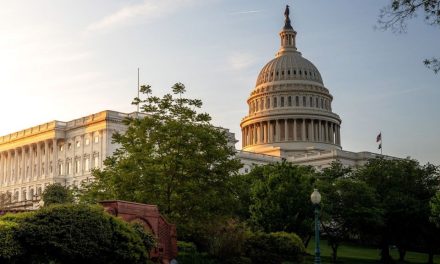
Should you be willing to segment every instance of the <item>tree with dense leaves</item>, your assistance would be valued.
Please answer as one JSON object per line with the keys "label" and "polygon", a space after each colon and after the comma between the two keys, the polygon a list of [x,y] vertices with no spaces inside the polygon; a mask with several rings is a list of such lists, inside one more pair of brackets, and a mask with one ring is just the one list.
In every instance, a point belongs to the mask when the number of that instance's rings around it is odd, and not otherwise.
{"label": "tree with dense leaves", "polygon": [[352,237],[361,238],[382,224],[382,213],[377,202],[374,189],[370,187],[364,182],[350,178],[351,169],[343,166],[340,162],[334,162],[330,167],[325,169],[321,172],[316,186],[322,194],[321,211],[321,225],[326,238],[332,250],[332,261],[336,264],[338,247],[344,241],[348,240]]}
{"label": "tree with dense leaves", "polygon": [[[407,21],[415,17],[419,14],[423,15],[426,23],[433,26],[440,26],[440,0],[391,0],[390,4],[381,9],[378,22],[380,26],[383,30],[391,30],[394,32],[406,32],[407,26]],[[425,65],[436,73],[440,72],[440,58],[433,57],[433,58],[424,60]]]}
{"label": "tree with dense leaves", "polygon": [[284,161],[283,162],[255,167],[249,174],[254,180],[250,188],[251,205],[250,206],[250,222],[254,229],[263,231],[268,233],[281,231],[298,234],[303,240],[306,245],[311,236],[313,219],[313,208],[310,199],[310,195],[313,190],[313,185],[316,173],[313,167],[292,165],[291,163]]}
{"label": "tree with dense leaves", "polygon": [[207,223],[211,223],[230,215],[237,199],[233,194],[233,184],[231,178],[238,173],[241,163],[235,156],[235,148],[228,143],[228,138],[225,131],[210,124],[211,117],[206,113],[196,112],[202,105],[201,100],[184,98],[185,86],[178,82],[172,88],[172,94],[167,94],[162,97],[153,96],[150,86],[142,86],[140,91],[145,95],[145,99],[135,98],[134,104],[139,104],[142,114],[138,117],[126,118],[125,123],[127,130],[121,134],[117,133],[113,137],[113,142],[120,145],[113,155],[104,161],[105,167],[101,170],[92,171],[96,181],[86,187],[81,197],[81,201],[94,201],[104,199],[118,199],[158,205],[161,212],[177,225],[179,237],[185,239],[205,227]]}
{"label": "tree with dense leaves", "polygon": [[73,203],[74,199],[72,193],[70,189],[58,183],[55,183],[50,185],[46,187],[42,195],[42,199],[44,203],[45,207],[53,204],[58,204]]}
{"label": "tree with dense leaves", "polygon": [[439,168],[431,164],[421,165],[415,160],[407,159],[395,159],[391,160],[380,158],[370,160],[366,165],[359,168],[354,174],[355,179],[363,181],[369,186],[375,189],[378,200],[378,204],[383,212],[383,226],[377,230],[376,234],[379,240],[381,248],[381,257],[383,262],[390,263],[392,260],[389,253],[389,245],[397,245],[399,252],[399,259],[403,261],[408,248],[414,247],[414,241],[417,241],[421,233],[416,227],[421,227],[425,224],[430,212],[429,201],[435,194],[438,189],[440,182]]}

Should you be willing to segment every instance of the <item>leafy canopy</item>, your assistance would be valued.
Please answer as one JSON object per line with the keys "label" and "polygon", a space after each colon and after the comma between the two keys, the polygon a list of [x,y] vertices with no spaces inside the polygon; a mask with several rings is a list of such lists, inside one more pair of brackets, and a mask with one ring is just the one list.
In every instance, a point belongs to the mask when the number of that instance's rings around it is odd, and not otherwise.
{"label": "leafy canopy", "polygon": [[211,117],[206,113],[200,113],[196,111],[202,107],[201,100],[184,98],[185,86],[178,82],[172,88],[172,93],[165,94],[162,98],[152,95],[151,86],[142,86],[140,90],[146,98],[135,98],[134,103],[140,105],[141,112],[138,117],[126,118],[125,123],[127,130],[123,133],[114,134],[113,141],[120,146],[113,155],[105,160],[105,169],[94,171],[95,181],[87,187],[81,199],[85,201],[95,201],[101,199],[120,199],[144,203],[157,204],[162,212],[178,225],[179,234],[185,233],[183,228],[189,232],[203,226],[207,222],[230,213],[237,199],[232,192],[231,176],[237,174],[241,164],[235,156],[235,149],[228,144],[228,138],[225,131],[210,124]]}

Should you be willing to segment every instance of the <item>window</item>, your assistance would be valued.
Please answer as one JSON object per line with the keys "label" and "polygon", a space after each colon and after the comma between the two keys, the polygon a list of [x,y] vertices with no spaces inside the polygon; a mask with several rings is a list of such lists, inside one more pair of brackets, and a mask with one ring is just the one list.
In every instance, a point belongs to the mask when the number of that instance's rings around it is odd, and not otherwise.
{"label": "window", "polygon": [[315,101],[316,102],[315,107],[319,107],[319,101],[317,97]]}
{"label": "window", "polygon": [[86,138],[85,141],[85,145],[89,145],[90,142],[89,138]]}
{"label": "window", "polygon": [[258,111],[259,109],[258,98],[255,102],[254,100],[255,111]]}
{"label": "window", "polygon": [[306,98],[307,97],[303,96],[303,106],[306,106]]}
{"label": "window", "polygon": [[67,174],[70,175],[72,173],[71,168],[71,162],[67,162],[66,167],[67,165]]}
{"label": "window", "polygon": [[61,163],[59,164],[58,165],[58,175],[63,175],[63,164]]}
{"label": "window", "polygon": [[90,171],[90,166],[89,162],[90,164],[89,158],[86,158],[85,161],[85,171],[88,172]]}
{"label": "window", "polygon": [[284,107],[284,97],[281,97],[281,107]]}
{"label": "window", "polygon": [[267,98],[266,104],[266,108],[269,109],[270,107],[270,98]]}
{"label": "window", "polygon": [[72,144],[70,143],[68,143],[68,149],[71,150],[72,148]]}
{"label": "window", "polygon": [[59,144],[58,149],[60,152],[63,151],[64,147],[63,149],[63,145],[60,145]]}
{"label": "window", "polygon": [[99,167],[99,158],[100,157],[96,156],[94,158],[94,167],[97,168]]}
{"label": "window", "polygon": [[95,136],[94,139],[94,143],[98,143],[99,141],[99,136]]}
{"label": "window", "polygon": [[78,149],[81,145],[81,142],[80,141],[76,141],[76,146]]}
{"label": "window", "polygon": [[78,158],[75,162],[75,174],[78,174],[80,171],[80,161]]}
{"label": "window", "polygon": [[311,97],[309,97],[309,106],[312,107],[313,107],[313,98]]}
{"label": "window", "polygon": [[324,108],[323,103],[323,99],[321,97],[321,105],[320,103],[321,108]]}
{"label": "window", "polygon": [[292,106],[292,98],[290,95],[288,98],[288,106]]}
{"label": "window", "polygon": [[264,99],[261,99],[260,102],[260,110],[263,110],[264,108]]}
{"label": "window", "polygon": [[299,98],[300,97],[296,96],[296,106],[299,106]]}
{"label": "window", "polygon": [[275,98],[277,97],[273,98],[273,107],[276,108],[277,106],[277,98]]}

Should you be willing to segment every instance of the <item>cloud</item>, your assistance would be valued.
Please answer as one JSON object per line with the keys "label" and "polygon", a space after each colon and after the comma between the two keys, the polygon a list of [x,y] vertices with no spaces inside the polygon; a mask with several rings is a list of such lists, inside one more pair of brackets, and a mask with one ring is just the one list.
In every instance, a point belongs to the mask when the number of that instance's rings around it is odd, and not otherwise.
{"label": "cloud", "polygon": [[250,14],[259,13],[263,11],[261,10],[246,10],[248,11],[243,11],[231,12],[230,15],[235,15],[246,14]]}
{"label": "cloud", "polygon": [[235,70],[242,70],[247,68],[254,64],[256,60],[256,56],[253,55],[249,53],[235,53],[231,55],[230,55],[228,59],[230,66]]}
{"label": "cloud", "polygon": [[141,3],[132,5],[126,6],[106,16],[101,19],[90,24],[86,29],[86,31],[104,31],[134,23],[144,22],[150,20],[174,13],[180,8],[192,4],[196,0],[143,0]]}

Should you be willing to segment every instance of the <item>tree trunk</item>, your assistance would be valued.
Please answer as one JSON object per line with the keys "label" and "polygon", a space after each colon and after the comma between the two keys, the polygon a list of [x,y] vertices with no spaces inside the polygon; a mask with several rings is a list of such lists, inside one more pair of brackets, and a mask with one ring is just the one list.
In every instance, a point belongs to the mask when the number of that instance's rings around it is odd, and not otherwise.
{"label": "tree trunk", "polygon": [[381,253],[381,262],[385,264],[387,264],[391,263],[391,259],[392,260],[390,255],[388,243],[384,243],[382,244]]}
{"label": "tree trunk", "polygon": [[331,246],[332,250],[332,263],[336,263],[337,257],[338,244],[334,243],[336,244],[332,244]]}
{"label": "tree trunk", "polygon": [[404,262],[404,260],[406,253],[406,249],[402,247],[398,247],[399,255],[399,260],[400,262]]}
{"label": "tree trunk", "polygon": [[431,249],[429,253],[428,252],[429,255],[428,264],[434,264],[433,260],[434,256],[434,254]]}

